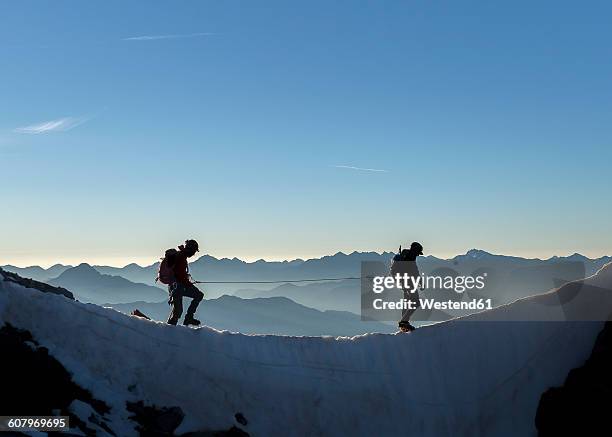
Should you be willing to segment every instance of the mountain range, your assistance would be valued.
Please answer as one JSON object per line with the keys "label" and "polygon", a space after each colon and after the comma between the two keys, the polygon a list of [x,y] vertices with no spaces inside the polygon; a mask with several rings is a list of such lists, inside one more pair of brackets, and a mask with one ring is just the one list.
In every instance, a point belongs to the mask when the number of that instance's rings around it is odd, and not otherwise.
{"label": "mountain range", "polygon": [[[418,262],[421,273],[429,275],[474,275],[487,274],[486,288],[478,293],[485,297],[491,297],[495,304],[502,304],[524,296],[540,293],[559,286],[568,281],[579,279],[592,274],[612,259],[608,257],[591,259],[579,254],[562,257],[555,256],[544,260],[492,254],[483,250],[473,249],[447,260],[431,256],[420,257]],[[380,263],[382,270],[387,269],[394,254],[390,252],[355,252],[348,254],[340,252],[333,255],[313,259],[272,262],[263,261],[246,262],[239,259],[217,258],[205,254],[189,264],[193,279],[207,281],[279,281],[300,279],[357,277],[361,276],[361,261],[371,261]],[[5,270],[35,279],[73,289],[81,299],[115,303],[142,300],[153,302],[165,299],[165,286],[154,282],[159,263],[147,266],[132,264],[120,267],[80,265],[76,272],[69,266],[56,265],[46,269],[36,266],[24,268],[4,266]],[[201,285],[210,299],[226,294],[234,294],[241,297],[287,297],[299,303],[320,310],[344,310],[358,312],[360,307],[360,285],[358,280],[333,282],[309,283],[305,285],[282,284],[230,283]],[[125,282],[111,277],[124,279],[130,282]],[[154,293],[161,288],[163,293]],[[101,274],[95,275],[94,270]]]}
{"label": "mountain range", "polygon": [[130,302],[138,300],[145,300],[151,302],[157,302],[167,298],[167,292],[155,287],[139,283],[135,283],[120,276],[115,276],[102,274],[91,266],[85,263],[78,266],[66,269],[56,278],[46,281],[49,284],[69,289],[74,293],[76,298],[80,301],[99,304],[106,302],[112,302],[117,303]]}
{"label": "mountain range", "polygon": [[5,270],[14,273],[26,278],[30,278],[38,281],[45,282],[55,278],[65,271],[74,266],[68,265],[56,264],[46,269],[39,266],[18,267],[11,265],[0,266]]}
{"label": "mountain range", "polygon": [[[237,281],[246,280],[257,281],[261,280],[298,279],[318,276],[335,277],[359,275],[361,261],[376,261],[388,264],[393,256],[393,252],[353,252],[349,254],[338,252],[337,254],[307,260],[297,259],[289,261],[270,261],[260,260],[253,262],[248,262],[235,258],[218,258],[208,255],[204,255],[190,263],[191,274],[197,279],[214,281],[233,280]],[[529,258],[494,254],[478,249],[471,249],[464,254],[448,259],[442,259],[431,255],[418,258],[421,270],[427,273],[439,267],[451,267],[463,274],[470,272],[477,268],[485,266],[490,267],[505,265],[515,269],[564,262],[584,262],[586,275],[592,274],[612,259],[608,256],[592,259],[578,253],[568,256],[555,256],[547,259]],[[94,265],[93,267],[101,273],[123,277],[132,281],[154,285],[159,262],[146,266],[141,266],[134,263],[121,267]],[[57,264],[47,269],[36,266],[22,268],[9,265],[2,266],[5,270],[38,280],[48,280],[54,278],[72,266]]]}
{"label": "mountain range", "polygon": [[360,280],[346,280],[334,282],[308,283],[304,285],[298,285],[291,283],[286,283],[267,290],[251,288],[237,290],[233,295],[239,297],[248,299],[259,298],[268,298],[280,296],[286,297],[303,305],[321,310],[328,310],[349,311],[355,313],[359,313],[361,308],[360,287]]}
{"label": "mountain range", "polygon": [[[388,333],[396,331],[395,324],[391,325],[373,321],[365,322],[361,321],[360,316],[347,311],[321,311],[304,306],[284,297],[279,297],[244,299],[234,296],[225,295],[214,299],[205,299],[199,306],[196,316],[206,325],[217,329],[248,334],[265,334],[303,336],[319,336],[323,335],[342,336],[351,336],[374,332]],[[107,304],[103,306],[111,307],[126,314],[130,314],[132,310],[138,309],[154,320],[163,321],[167,319],[170,306],[165,301],[160,303],[140,302],[117,304]]]}

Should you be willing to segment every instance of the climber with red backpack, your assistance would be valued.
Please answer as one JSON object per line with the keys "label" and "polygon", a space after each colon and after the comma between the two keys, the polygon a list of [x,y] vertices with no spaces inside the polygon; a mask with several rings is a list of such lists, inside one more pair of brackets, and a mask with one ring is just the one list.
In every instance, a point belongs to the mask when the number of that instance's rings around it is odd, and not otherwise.
{"label": "climber with red backpack", "polygon": [[167,285],[170,297],[168,302],[172,307],[167,323],[172,325],[176,325],[183,312],[183,297],[188,297],[192,299],[185,316],[183,324],[187,326],[190,325],[198,326],[201,322],[194,317],[195,312],[204,295],[192,282],[189,274],[188,263],[187,259],[195,255],[199,250],[198,243],[194,240],[186,240],[184,245],[178,246],[178,250],[174,249],[168,249],[160,264],[158,274],[157,280]]}

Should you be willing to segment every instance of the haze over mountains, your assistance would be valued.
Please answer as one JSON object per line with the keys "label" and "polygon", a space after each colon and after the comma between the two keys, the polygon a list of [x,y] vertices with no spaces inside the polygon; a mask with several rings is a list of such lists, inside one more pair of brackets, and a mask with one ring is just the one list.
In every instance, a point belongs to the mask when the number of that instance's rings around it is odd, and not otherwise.
{"label": "haze over mountains", "polygon": [[130,302],[138,300],[143,300],[157,302],[167,298],[167,293],[158,288],[143,284],[132,282],[120,276],[114,276],[103,274],[87,264],[83,263],[78,266],[70,268],[64,271],[57,277],[46,282],[52,285],[62,287],[71,290],[80,301],[100,304],[109,301],[119,303]]}
{"label": "haze over mountains", "polygon": [[[362,322],[359,315],[346,311],[320,311],[297,303],[290,299],[283,297],[244,299],[233,296],[224,295],[218,298],[205,300],[198,309],[197,316],[208,326],[221,330],[226,330],[248,334],[272,334],[279,335],[312,336],[330,335],[335,336],[352,336],[371,332],[388,333],[396,331],[395,324],[385,324],[373,321],[369,322]],[[166,321],[169,313],[169,305],[165,302],[154,303],[142,302],[133,302],[125,304],[108,304],[103,306],[111,307],[128,315],[136,308],[155,320]]]}
{"label": "haze over mountains", "polygon": [[238,290],[233,294],[239,297],[248,299],[257,298],[267,298],[281,296],[288,298],[303,305],[321,310],[327,310],[348,311],[359,314],[361,305],[360,290],[360,280],[345,280],[345,281],[298,284],[288,283],[277,285],[270,289],[266,290],[251,288]]}
{"label": "haze over mountains", "polygon": [[39,281],[45,282],[55,278],[65,271],[74,266],[68,265],[56,264],[46,269],[39,266],[18,267],[10,265],[0,266],[5,270],[18,274],[23,277],[30,278]]}
{"label": "haze over mountains", "polygon": [[[378,261],[388,264],[393,256],[393,252],[355,252],[348,254],[339,252],[333,255],[305,260],[299,259],[281,262],[260,260],[253,262],[246,262],[236,258],[218,258],[208,255],[204,255],[190,262],[190,268],[193,278],[214,281],[232,280],[236,281],[258,280],[299,279],[317,277],[337,277],[359,275],[361,261]],[[446,267],[452,268],[463,275],[482,267],[504,267],[504,269],[515,269],[550,265],[561,262],[584,262],[586,275],[592,274],[606,263],[612,260],[610,256],[591,259],[577,253],[569,256],[557,256],[546,259],[528,258],[493,254],[479,249],[472,249],[464,254],[448,259],[442,259],[431,255],[418,258],[422,272],[430,272],[437,268]],[[134,263],[121,267],[94,265],[93,267],[101,273],[123,277],[132,281],[154,285],[159,262],[146,266],[140,266]],[[22,268],[9,265],[1,266],[6,270],[39,280],[54,278],[72,266],[58,264],[46,269],[36,266]]]}
{"label": "haze over mountains", "polygon": [[[428,275],[472,275],[487,274],[486,288],[479,293],[483,296],[492,298],[496,305],[522,297],[543,292],[559,286],[568,281],[579,279],[592,274],[612,259],[608,257],[590,259],[579,254],[563,257],[554,257],[544,260],[492,254],[482,250],[474,249],[450,259],[442,259],[431,256],[420,257],[418,261],[421,272]],[[131,264],[124,267],[94,266],[83,264],[75,268],[57,265],[45,270],[37,266],[23,268],[4,266],[6,270],[73,290],[81,300],[99,303],[124,303],[137,301],[160,302],[167,298],[165,286],[155,283],[158,263],[147,266]],[[347,254],[340,252],[334,255],[314,259],[277,262],[258,261],[249,263],[238,259],[216,258],[206,254],[190,263],[190,270],[194,279],[208,281],[275,281],[320,278],[360,277],[362,261],[380,262],[383,270],[388,268],[394,253],[358,252]],[[225,294],[234,294],[242,298],[265,297],[287,297],[298,303],[320,310],[340,310],[358,313],[360,309],[360,280],[348,280],[344,281],[300,284],[202,284],[207,299],[215,298]]]}
{"label": "haze over mountains", "polygon": [[[379,261],[388,262],[392,257],[393,253],[359,252],[354,252],[349,255],[340,252],[334,255],[305,260],[299,259],[281,262],[260,260],[253,262],[246,262],[237,258],[230,259],[226,258],[219,259],[206,254],[190,262],[190,272],[194,279],[208,281],[253,281],[292,280],[308,278],[323,278],[353,276],[359,276],[361,261]],[[159,263],[155,263],[149,266],[143,267],[133,264],[120,268],[101,266],[93,266],[103,273],[122,276],[135,282],[140,282],[153,285]],[[227,294],[245,286],[237,284],[211,284],[206,287],[216,295]],[[257,288],[269,288],[266,286],[253,286]]]}

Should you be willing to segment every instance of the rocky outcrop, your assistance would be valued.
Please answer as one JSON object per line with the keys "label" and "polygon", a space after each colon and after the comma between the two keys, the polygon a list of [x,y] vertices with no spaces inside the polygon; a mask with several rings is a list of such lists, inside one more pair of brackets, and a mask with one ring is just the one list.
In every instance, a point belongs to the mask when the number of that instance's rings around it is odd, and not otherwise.
{"label": "rocky outcrop", "polygon": [[612,410],[612,322],[608,321],[598,336],[591,355],[583,366],[571,370],[568,375],[563,386],[548,389],[541,397],[536,416],[536,425],[540,437],[552,437],[564,435],[582,435],[595,436],[612,435],[612,425],[609,420],[609,415]]}
{"label": "rocky outcrop", "polygon": [[[150,437],[249,437],[248,433],[238,427],[234,426],[227,430],[213,431],[199,431],[182,434],[174,433],[185,417],[184,413],[180,407],[161,407],[145,405],[142,401],[138,402],[126,402],[127,410],[133,414],[129,418],[138,423],[137,429],[140,435]],[[240,412],[235,415],[236,421],[244,426],[247,424],[245,418]]]}
{"label": "rocky outcrop", "polygon": [[48,284],[31,279],[27,278],[23,278],[17,274],[9,272],[0,268],[0,276],[6,281],[15,283],[27,288],[37,289],[42,292],[55,294],[62,295],[70,299],[74,299],[73,293],[64,288],[52,286]]}
{"label": "rocky outcrop", "polygon": [[161,407],[147,406],[141,401],[137,402],[126,402],[126,410],[132,413],[130,419],[135,421],[139,424],[137,428],[141,434],[146,433],[146,435],[153,437],[174,435],[174,432],[183,420],[185,415],[179,407]]}
{"label": "rocky outcrop", "polygon": [[[111,409],[103,402],[93,398],[90,392],[73,382],[72,377],[62,364],[49,354],[47,348],[39,346],[30,333],[7,324],[0,328],[0,348],[3,357],[1,382],[2,388],[2,396],[0,396],[0,410],[6,415],[23,415],[52,416],[68,416],[71,427],[78,429],[87,435],[96,435],[96,428],[104,429],[110,435],[114,435],[105,425],[104,417]],[[98,423],[94,429],[71,411],[71,406],[76,401],[87,405]]]}
{"label": "rocky outcrop", "polygon": [[[38,345],[29,332],[6,324],[0,330],[0,350],[10,360],[3,360],[3,371],[0,380],[2,391],[0,398],[0,410],[7,415],[22,415],[55,416],[68,416],[71,429],[80,431],[87,436],[105,435],[112,436],[119,435],[112,428],[107,416],[111,408],[104,402],[94,398],[90,392],[76,384],[69,373],[62,364],[49,354],[47,349]],[[145,405],[143,401],[126,403],[126,410],[133,414],[129,417],[135,424],[140,436],[155,437],[247,437],[249,434],[235,426],[227,430],[215,431],[200,431],[176,435],[175,430],[182,422],[185,416],[180,407],[161,407]],[[91,410],[86,416],[75,414],[75,408],[77,404]],[[241,413],[236,413],[236,421],[242,425],[246,425],[246,420]]]}

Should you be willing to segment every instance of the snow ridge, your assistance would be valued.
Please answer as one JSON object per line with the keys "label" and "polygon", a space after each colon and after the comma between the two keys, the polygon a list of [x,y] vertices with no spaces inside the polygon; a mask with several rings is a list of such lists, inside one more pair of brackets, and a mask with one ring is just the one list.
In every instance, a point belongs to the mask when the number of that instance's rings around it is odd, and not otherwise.
{"label": "snow ridge", "polygon": [[[560,296],[574,285],[570,283],[547,294],[519,300],[500,308],[419,329],[411,334],[370,334],[349,338],[245,335],[207,328],[193,329],[129,317],[111,309],[69,300],[62,296],[38,292],[8,281],[0,281],[0,321],[30,331],[74,376],[75,381],[112,406],[114,417],[111,427],[120,435],[137,435],[126,419],[125,402],[140,400],[160,406],[180,406],[187,416],[177,432],[207,429],[227,429],[234,425],[237,411],[249,421],[243,429],[253,435],[386,435],[451,436],[494,435],[498,436],[535,435],[534,419],[541,393],[549,387],[562,384],[569,370],[582,364],[589,355],[598,332],[612,310],[612,265],[607,265],[592,277],[580,282],[580,292],[566,303]],[[593,306],[592,321],[563,322],[554,316],[551,321],[516,323],[509,319],[542,320],[541,314],[562,300],[565,315]]]}

